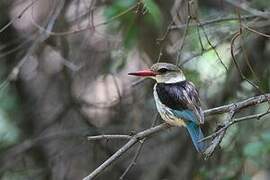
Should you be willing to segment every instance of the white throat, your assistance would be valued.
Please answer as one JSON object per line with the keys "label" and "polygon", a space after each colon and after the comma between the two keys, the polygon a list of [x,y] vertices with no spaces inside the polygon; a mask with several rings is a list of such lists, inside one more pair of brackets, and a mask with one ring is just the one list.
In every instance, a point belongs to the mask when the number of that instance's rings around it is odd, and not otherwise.
{"label": "white throat", "polygon": [[179,82],[184,81],[186,80],[185,76],[181,74],[179,74],[175,76],[166,76],[162,75],[164,76],[158,75],[156,76],[155,79],[157,82],[158,83],[175,83]]}
{"label": "white throat", "polygon": [[164,82],[165,83],[175,83],[180,82],[185,80],[186,79],[180,76],[176,76],[178,77],[174,77],[169,79]]}

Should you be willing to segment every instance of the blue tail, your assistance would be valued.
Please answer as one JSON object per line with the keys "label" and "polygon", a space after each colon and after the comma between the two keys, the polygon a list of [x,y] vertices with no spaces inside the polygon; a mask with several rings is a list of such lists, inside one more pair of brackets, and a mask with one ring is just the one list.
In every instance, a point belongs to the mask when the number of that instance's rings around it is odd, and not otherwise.
{"label": "blue tail", "polygon": [[207,147],[207,144],[204,142],[199,142],[203,137],[204,139],[204,136],[199,125],[193,122],[188,122],[186,128],[187,126],[187,129],[192,139],[192,141],[195,147],[198,152],[203,153]]}

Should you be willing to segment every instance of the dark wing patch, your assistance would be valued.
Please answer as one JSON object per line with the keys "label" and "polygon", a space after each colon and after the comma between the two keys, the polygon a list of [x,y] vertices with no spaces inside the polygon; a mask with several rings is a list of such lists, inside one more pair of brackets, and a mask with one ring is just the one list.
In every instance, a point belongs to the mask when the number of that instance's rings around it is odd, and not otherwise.
{"label": "dark wing patch", "polygon": [[194,112],[198,119],[201,124],[205,123],[204,122],[204,116],[202,108],[201,110],[201,105],[199,97],[199,94],[196,88],[193,83],[189,82],[187,82],[185,88],[186,90],[184,94],[185,95],[188,102],[188,104],[187,106]]}
{"label": "dark wing patch", "polygon": [[173,83],[169,84],[163,83],[157,83],[156,88],[157,94],[161,102],[168,107],[175,110],[181,110],[188,109],[187,103],[184,97],[183,92],[184,91],[182,82],[178,83]]}
{"label": "dark wing patch", "polygon": [[204,121],[204,117],[203,112],[201,108],[199,96],[199,94],[197,90],[194,85],[190,82],[186,81],[182,81],[182,82],[166,84],[167,83],[158,83],[156,87],[156,90],[159,98],[162,103],[168,107],[175,110],[179,110],[181,111],[186,109],[191,110],[193,111],[196,116],[198,121],[201,123],[205,122]]}

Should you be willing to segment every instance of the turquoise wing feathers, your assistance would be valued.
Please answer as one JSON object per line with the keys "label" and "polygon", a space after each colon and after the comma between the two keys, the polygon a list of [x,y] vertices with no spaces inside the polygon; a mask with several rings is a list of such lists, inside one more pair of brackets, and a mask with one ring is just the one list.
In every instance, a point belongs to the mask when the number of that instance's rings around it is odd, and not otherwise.
{"label": "turquoise wing feathers", "polygon": [[186,125],[186,127],[190,136],[195,147],[198,152],[203,153],[207,147],[207,144],[204,142],[200,142],[200,140],[204,138],[204,136],[197,119],[197,117],[193,111],[189,110],[181,110],[183,111],[176,110],[172,110],[173,114],[177,117],[183,119]]}
{"label": "turquoise wing feathers", "polygon": [[193,143],[195,147],[198,152],[202,153],[206,150],[207,146],[207,144],[205,142],[199,141],[204,138],[203,132],[202,131],[199,125],[194,123],[195,122],[189,122],[186,127],[191,137]]}

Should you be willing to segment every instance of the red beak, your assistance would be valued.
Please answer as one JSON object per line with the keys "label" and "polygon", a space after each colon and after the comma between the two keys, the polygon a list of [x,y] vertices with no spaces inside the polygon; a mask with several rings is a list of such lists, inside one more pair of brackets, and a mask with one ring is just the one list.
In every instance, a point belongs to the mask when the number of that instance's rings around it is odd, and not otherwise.
{"label": "red beak", "polygon": [[134,72],[128,73],[128,75],[141,76],[142,77],[155,76],[158,74],[152,71],[153,70],[145,69],[147,70],[143,70]]}

